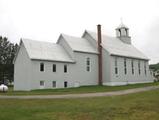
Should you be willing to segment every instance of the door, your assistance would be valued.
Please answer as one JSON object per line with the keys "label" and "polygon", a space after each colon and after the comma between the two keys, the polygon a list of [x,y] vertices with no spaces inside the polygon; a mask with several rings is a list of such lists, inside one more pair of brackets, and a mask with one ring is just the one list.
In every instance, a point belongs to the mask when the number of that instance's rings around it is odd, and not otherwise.
{"label": "door", "polygon": [[68,84],[68,82],[66,80],[64,83],[64,88],[67,88]]}

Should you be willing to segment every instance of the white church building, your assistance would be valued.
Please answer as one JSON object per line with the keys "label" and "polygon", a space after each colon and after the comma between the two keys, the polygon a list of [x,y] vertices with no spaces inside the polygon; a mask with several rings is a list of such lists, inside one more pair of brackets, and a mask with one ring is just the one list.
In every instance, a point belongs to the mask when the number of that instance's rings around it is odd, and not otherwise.
{"label": "white church building", "polygon": [[149,59],[142,53],[136,48],[132,45],[131,38],[129,35],[129,28],[122,24],[116,29],[116,36],[112,37],[105,35],[101,32],[101,27],[99,24],[97,27],[97,32],[93,32],[85,30],[82,37],[77,37],[61,34],[58,39],[57,43],[53,43],[37,41],[26,39],[21,39],[20,44],[19,50],[18,50],[14,60],[14,90],[31,90],[38,89],[59,88],[74,87],[94,85],[105,85],[112,86],[132,84],[139,83],[144,83],[153,82],[153,79],[150,73],[148,63]]}

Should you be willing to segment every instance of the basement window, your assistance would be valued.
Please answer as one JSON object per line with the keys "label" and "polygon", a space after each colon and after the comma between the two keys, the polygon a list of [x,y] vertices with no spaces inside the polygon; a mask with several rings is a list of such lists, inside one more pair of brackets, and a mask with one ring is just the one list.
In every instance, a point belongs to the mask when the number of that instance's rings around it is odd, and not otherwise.
{"label": "basement window", "polygon": [[44,70],[44,63],[40,63],[40,71],[43,72]]}
{"label": "basement window", "polygon": [[52,87],[55,88],[56,88],[56,81],[52,81]]}
{"label": "basement window", "polygon": [[40,81],[40,86],[44,86],[45,82],[44,84],[44,81]]}

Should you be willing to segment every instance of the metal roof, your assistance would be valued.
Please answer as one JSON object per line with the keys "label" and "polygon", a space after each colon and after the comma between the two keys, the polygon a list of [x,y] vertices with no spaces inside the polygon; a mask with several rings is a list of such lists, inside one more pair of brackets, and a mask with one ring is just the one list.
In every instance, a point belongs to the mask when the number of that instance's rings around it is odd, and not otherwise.
{"label": "metal roof", "polygon": [[82,52],[91,53],[96,53],[97,54],[98,53],[95,47],[92,46],[90,42],[89,44],[89,41],[87,39],[78,37],[71,36],[63,34],[61,34],[66,41],[72,49],[74,51]]}
{"label": "metal roof", "polygon": [[31,59],[42,60],[53,61],[68,62],[74,62],[69,56],[66,52],[63,47],[57,44],[53,43],[46,42],[36,41],[28,39],[22,39],[22,43],[23,42],[27,52],[30,58]]}
{"label": "metal roof", "polygon": [[[109,52],[109,54],[113,55],[122,56],[134,58],[143,59],[148,60],[148,57],[147,57],[141,52],[131,44],[127,44],[121,41],[119,38],[106,36],[107,35],[102,35],[102,44],[103,48]],[[95,32],[87,31],[86,32],[95,40],[97,40],[97,34]]]}

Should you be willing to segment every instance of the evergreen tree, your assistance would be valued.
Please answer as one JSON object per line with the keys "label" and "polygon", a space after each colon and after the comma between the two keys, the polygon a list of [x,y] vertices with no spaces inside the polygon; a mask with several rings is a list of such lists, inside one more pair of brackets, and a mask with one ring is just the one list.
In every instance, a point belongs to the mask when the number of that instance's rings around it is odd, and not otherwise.
{"label": "evergreen tree", "polygon": [[11,81],[9,82],[13,81],[14,67],[13,62],[12,64],[15,55],[16,53],[17,48],[18,50],[18,46],[16,43],[15,45],[9,41],[7,41],[9,40],[5,37],[0,36],[0,83],[4,83],[8,82],[7,80]]}

